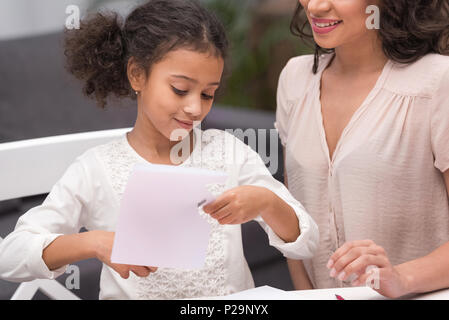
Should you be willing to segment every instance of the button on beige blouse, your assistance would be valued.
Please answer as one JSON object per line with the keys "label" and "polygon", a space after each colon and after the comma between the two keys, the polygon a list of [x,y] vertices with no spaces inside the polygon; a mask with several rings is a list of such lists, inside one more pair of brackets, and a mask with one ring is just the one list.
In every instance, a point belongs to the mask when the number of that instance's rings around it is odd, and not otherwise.
{"label": "button on beige blouse", "polygon": [[289,189],[293,196],[302,203],[320,228],[320,245],[314,257],[303,262],[315,288],[341,287],[350,285],[330,277],[326,265],[332,253],[347,241],[370,239],[385,249],[393,265],[398,264],[426,255],[449,240],[449,202],[442,172],[449,170],[449,56],[430,54],[411,64],[404,66],[388,60],[375,86],[355,113],[343,132],[331,160],[326,141],[321,112],[320,93],[321,74],[331,60],[332,54],[322,55],[317,75],[312,73],[313,56],[302,56],[291,59],[282,72],[279,80],[276,119],[275,127],[286,150],[286,171]]}

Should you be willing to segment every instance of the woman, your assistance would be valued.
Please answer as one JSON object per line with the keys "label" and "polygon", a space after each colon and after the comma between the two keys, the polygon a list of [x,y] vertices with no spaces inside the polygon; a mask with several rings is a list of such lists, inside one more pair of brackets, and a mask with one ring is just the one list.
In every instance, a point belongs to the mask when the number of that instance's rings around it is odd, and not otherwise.
{"label": "woman", "polygon": [[[284,147],[286,180],[290,191],[306,208],[320,227],[320,245],[313,259],[301,261],[289,260],[289,267],[296,289],[324,288],[363,285],[374,279],[378,293],[388,297],[397,297],[449,287],[449,56],[449,0],[381,0],[377,1],[313,0],[300,0],[291,25],[293,34],[305,37],[304,27],[309,23],[312,27],[316,50],[316,54],[292,58],[282,72],[279,80],[276,125]],[[380,29],[367,28],[376,17],[370,9],[373,4],[380,11]],[[378,266],[377,273],[367,272],[367,266]],[[305,25],[299,17],[304,12],[308,18]]]}

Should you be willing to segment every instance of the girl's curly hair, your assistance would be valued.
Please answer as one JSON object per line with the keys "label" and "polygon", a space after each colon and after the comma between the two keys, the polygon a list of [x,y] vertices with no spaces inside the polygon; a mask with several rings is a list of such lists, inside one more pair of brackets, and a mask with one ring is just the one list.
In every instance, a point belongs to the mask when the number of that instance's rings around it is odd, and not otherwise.
{"label": "girl's curly hair", "polygon": [[149,0],[132,11],[124,22],[118,14],[113,12],[99,12],[87,18],[80,22],[80,29],[65,30],[64,53],[66,57],[66,69],[76,77],[85,83],[83,91],[86,96],[95,98],[99,107],[105,108],[108,95],[113,94],[117,97],[128,97],[135,99],[127,74],[127,65],[131,56],[148,77],[152,64],[160,60],[170,51],[182,47],[201,52],[212,52],[226,60],[228,48],[228,41],[223,26],[216,16],[204,8],[195,0]]}
{"label": "girl's curly hair", "polygon": [[[380,28],[378,31],[382,44],[383,51],[388,58],[396,62],[403,63],[411,63],[416,61],[428,53],[436,53],[445,55],[449,55],[449,0],[380,0]],[[291,22],[290,29],[293,34],[313,43],[313,35],[305,32],[305,28],[308,26],[308,20],[304,18],[303,13],[304,9],[300,3],[298,3]],[[334,48],[322,48],[315,43],[315,60],[313,71],[315,74],[318,68],[319,56],[324,53],[330,53],[334,52]]]}

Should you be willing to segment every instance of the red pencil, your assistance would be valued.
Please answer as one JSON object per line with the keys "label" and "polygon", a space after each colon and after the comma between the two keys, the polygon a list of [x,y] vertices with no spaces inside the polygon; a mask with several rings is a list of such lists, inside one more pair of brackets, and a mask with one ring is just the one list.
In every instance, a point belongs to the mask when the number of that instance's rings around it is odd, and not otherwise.
{"label": "red pencil", "polygon": [[335,294],[336,298],[339,300],[345,300],[342,296]]}

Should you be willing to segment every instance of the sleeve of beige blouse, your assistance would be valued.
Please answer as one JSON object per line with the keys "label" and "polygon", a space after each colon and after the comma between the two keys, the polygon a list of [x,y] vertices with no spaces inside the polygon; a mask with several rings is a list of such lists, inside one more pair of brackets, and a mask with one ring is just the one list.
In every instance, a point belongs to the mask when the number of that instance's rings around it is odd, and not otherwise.
{"label": "sleeve of beige blouse", "polygon": [[433,98],[431,120],[431,138],[432,148],[435,160],[435,167],[439,169],[442,172],[449,170],[449,93],[449,69],[448,67]]}
{"label": "sleeve of beige blouse", "polygon": [[289,121],[292,105],[292,104],[288,97],[287,89],[288,81],[287,76],[288,68],[289,64],[287,64],[282,71],[279,78],[277,92],[276,122],[275,121],[274,126],[278,132],[282,145],[284,146],[286,145],[288,129],[288,119]]}
{"label": "sleeve of beige blouse", "polygon": [[60,235],[77,233],[83,225],[83,218],[92,195],[90,184],[91,178],[86,174],[86,170],[81,160],[77,158],[70,166],[59,181],[55,184],[42,204],[31,209],[20,217],[13,232],[0,242],[0,278],[10,281],[17,282],[29,281],[40,278],[53,279],[64,273],[67,266],[50,271],[42,258],[43,250]]}
{"label": "sleeve of beige blouse", "polygon": [[293,259],[306,259],[312,257],[318,245],[319,239],[319,231],[315,222],[307,212],[300,202],[295,199],[284,185],[272,176],[260,157],[255,151],[235,137],[235,152],[240,159],[235,162],[240,163],[238,173],[238,185],[253,185],[267,188],[273,192],[293,208],[298,218],[300,231],[299,237],[293,242],[287,243],[280,238],[259,215],[255,220],[259,223],[268,235],[269,244],[279,250],[285,257]]}

